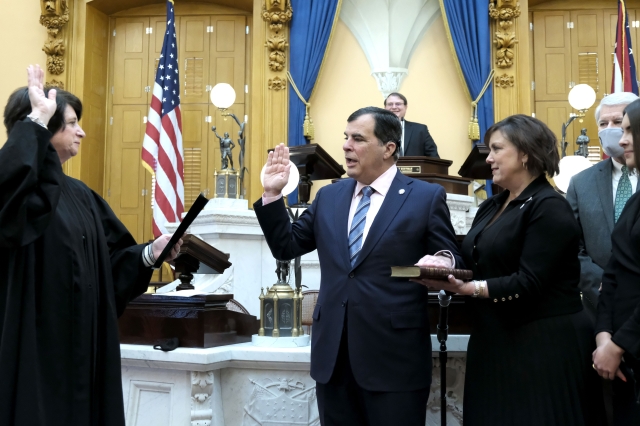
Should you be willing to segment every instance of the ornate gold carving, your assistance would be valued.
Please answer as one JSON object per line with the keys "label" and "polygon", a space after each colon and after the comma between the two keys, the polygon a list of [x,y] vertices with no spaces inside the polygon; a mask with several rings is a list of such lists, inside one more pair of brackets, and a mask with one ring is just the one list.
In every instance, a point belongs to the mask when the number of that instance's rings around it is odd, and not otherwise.
{"label": "ornate gold carving", "polygon": [[[286,50],[288,46],[287,40],[284,34],[280,33],[284,27],[292,18],[293,11],[289,0],[264,0],[262,12],[263,20],[269,23],[270,30],[275,33],[266,39],[265,46],[268,51],[268,66],[271,71],[276,72],[280,72],[286,69]],[[282,90],[286,88],[286,81],[278,77],[268,80],[268,88],[271,90]]]}
{"label": "ornate gold carving", "polygon": [[277,33],[282,30],[283,26],[291,20],[293,11],[291,6],[289,0],[265,0],[263,5],[262,16],[265,21],[269,23],[271,30]]}
{"label": "ornate gold carving", "polygon": [[64,82],[53,79],[52,81],[46,82],[46,87],[53,87],[58,88],[64,90],[64,86],[65,88]]}
{"label": "ornate gold carving", "polygon": [[285,89],[286,85],[286,80],[282,79],[278,77],[273,78],[275,79],[269,79],[268,82],[268,88],[271,90],[276,90],[276,91]]}
{"label": "ornate gold carving", "polygon": [[48,38],[42,50],[47,54],[47,69],[51,74],[58,75],[64,73],[64,59],[65,47],[64,42],[60,37],[60,31],[69,22],[69,12],[67,0],[41,0],[41,9],[40,24],[47,28]]}
{"label": "ornate gold carving", "polygon": [[513,87],[514,85],[515,80],[514,76],[510,75],[509,75],[505,74],[498,76],[495,77],[495,85],[498,87],[502,88]]}
{"label": "ornate gold carving", "polygon": [[520,16],[520,11],[519,4],[514,0],[491,0],[489,7],[489,14],[492,19],[495,20],[498,28],[494,35],[493,43],[496,48],[496,65],[500,68],[510,68],[513,64],[514,52],[513,48],[518,41],[515,35],[514,20]]}

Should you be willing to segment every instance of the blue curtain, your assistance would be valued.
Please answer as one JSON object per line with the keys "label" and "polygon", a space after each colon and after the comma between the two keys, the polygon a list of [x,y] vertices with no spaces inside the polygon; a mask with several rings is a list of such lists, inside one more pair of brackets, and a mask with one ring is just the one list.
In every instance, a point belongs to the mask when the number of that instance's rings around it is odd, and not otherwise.
{"label": "blue curtain", "polygon": [[[332,30],[340,0],[291,0],[293,15],[290,30],[290,73],[297,87],[304,99],[308,101],[311,95],[318,76]],[[302,128],[306,111],[305,105],[299,98],[290,85],[289,109],[288,146],[296,146],[309,143],[304,137]],[[297,203],[297,190],[290,195],[288,200],[290,205]]]}
{"label": "blue curtain", "polygon": [[[481,91],[492,69],[490,27],[488,4],[488,0],[442,0],[444,18],[447,20],[458,61],[472,99],[475,100]],[[480,143],[482,143],[486,130],[494,123],[493,94],[492,86],[490,86],[478,103],[478,119],[480,130]],[[491,196],[491,182],[487,180],[487,195]]]}

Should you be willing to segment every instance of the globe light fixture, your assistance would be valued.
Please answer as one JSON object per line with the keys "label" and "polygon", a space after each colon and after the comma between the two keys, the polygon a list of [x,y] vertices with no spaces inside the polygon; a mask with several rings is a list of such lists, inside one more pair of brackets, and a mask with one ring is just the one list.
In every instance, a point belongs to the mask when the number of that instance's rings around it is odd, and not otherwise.
{"label": "globe light fixture", "polygon": [[235,91],[232,86],[226,83],[217,83],[212,89],[210,93],[210,99],[213,104],[218,108],[223,111],[227,109],[234,104],[236,97]]}
{"label": "globe light fixture", "polygon": [[571,89],[568,96],[568,100],[571,106],[579,112],[577,113],[571,113],[567,122],[562,125],[562,130],[561,134],[562,138],[561,143],[561,150],[563,159],[566,155],[566,148],[568,144],[566,141],[566,130],[573,120],[577,118],[582,122],[587,110],[595,103],[596,98],[596,94],[593,88],[587,84],[578,84]]}

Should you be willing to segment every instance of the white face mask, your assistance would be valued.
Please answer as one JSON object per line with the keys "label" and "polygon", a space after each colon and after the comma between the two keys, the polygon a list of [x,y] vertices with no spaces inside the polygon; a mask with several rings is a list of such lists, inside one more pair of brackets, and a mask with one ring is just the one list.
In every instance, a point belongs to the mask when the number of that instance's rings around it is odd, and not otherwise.
{"label": "white face mask", "polygon": [[622,138],[623,132],[622,128],[614,127],[606,128],[598,132],[599,139],[604,151],[608,156],[616,158],[622,157],[624,154],[624,150],[619,144],[620,139]]}

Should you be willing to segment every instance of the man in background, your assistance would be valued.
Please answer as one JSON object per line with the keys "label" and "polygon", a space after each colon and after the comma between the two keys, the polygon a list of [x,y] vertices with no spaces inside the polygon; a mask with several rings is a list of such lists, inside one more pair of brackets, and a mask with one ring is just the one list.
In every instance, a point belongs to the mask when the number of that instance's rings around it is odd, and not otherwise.
{"label": "man in background", "polygon": [[391,111],[401,120],[402,128],[402,134],[400,152],[400,156],[423,156],[439,158],[436,144],[430,134],[426,125],[418,123],[410,122],[404,119],[407,109],[408,102],[405,96],[399,93],[395,92],[387,96],[384,103],[385,109]]}
{"label": "man in background", "polygon": [[566,196],[582,229],[582,238],[579,255],[581,267],[581,273],[579,286],[583,294],[584,304],[594,319],[597,306],[603,271],[609,260],[611,253],[611,235],[614,225],[628,198],[629,193],[635,193],[637,186],[637,176],[631,173],[625,166],[624,151],[618,143],[622,135],[621,124],[625,107],[638,98],[634,93],[622,92],[605,96],[594,112],[599,131],[599,136],[604,152],[610,157],[572,177]]}

